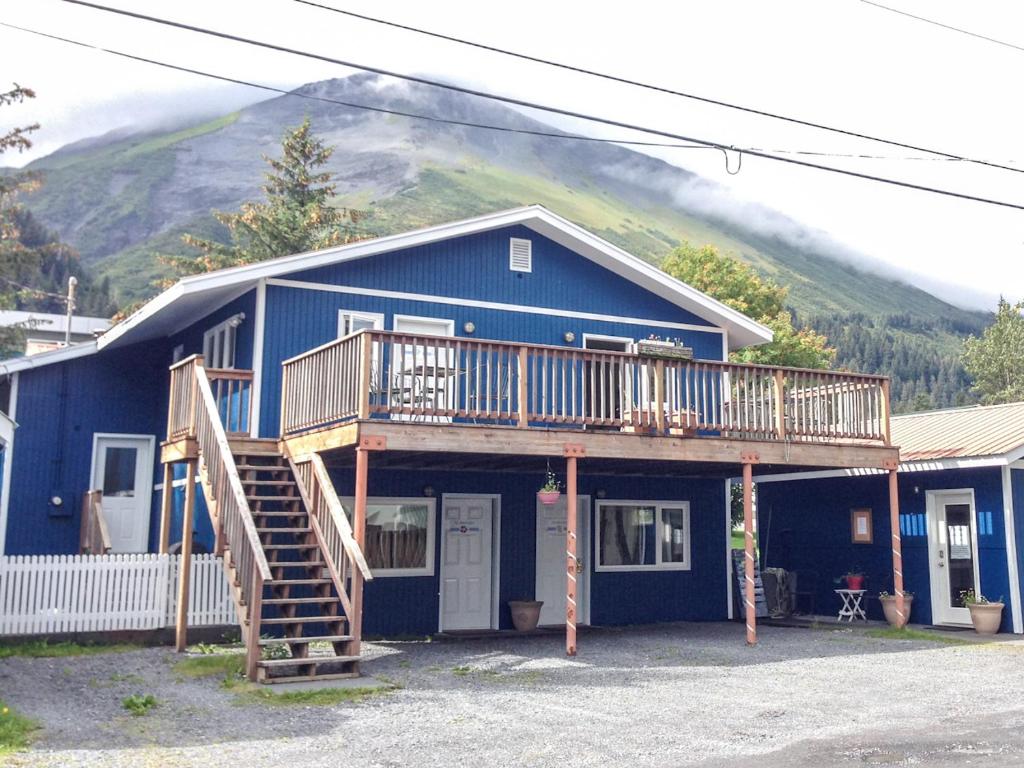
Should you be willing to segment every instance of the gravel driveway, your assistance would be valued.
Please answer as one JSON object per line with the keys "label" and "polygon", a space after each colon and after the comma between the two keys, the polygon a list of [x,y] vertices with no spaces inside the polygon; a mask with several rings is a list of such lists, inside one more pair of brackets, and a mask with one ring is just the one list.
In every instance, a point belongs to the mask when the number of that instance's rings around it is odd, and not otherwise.
{"label": "gravel driveway", "polygon": [[[560,635],[451,641],[366,644],[364,673],[396,687],[357,702],[322,706],[271,706],[223,689],[218,678],[185,679],[173,670],[179,657],[165,648],[58,659],[13,658],[0,661],[0,697],[43,725],[30,751],[6,758],[9,765],[70,766],[445,766],[678,766],[747,766],[756,754],[758,767],[844,765],[1021,765],[1024,761],[1024,641],[963,645],[871,638],[859,630],[762,628],[758,647],[745,648],[740,624],[678,624],[584,633],[577,660],[564,658]],[[120,704],[131,693],[152,693],[160,704],[144,717],[129,717]]]}

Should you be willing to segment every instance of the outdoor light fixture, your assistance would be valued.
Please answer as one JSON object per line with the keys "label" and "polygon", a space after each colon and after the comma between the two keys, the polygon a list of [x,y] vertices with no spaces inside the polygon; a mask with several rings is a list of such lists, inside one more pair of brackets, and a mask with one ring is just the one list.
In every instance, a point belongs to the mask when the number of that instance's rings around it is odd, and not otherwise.
{"label": "outdoor light fixture", "polygon": [[564,335],[564,339],[566,343],[571,343],[575,341],[575,334],[571,331],[567,331]]}
{"label": "outdoor light fixture", "polygon": [[475,332],[475,325],[472,321],[467,321],[463,327],[464,333],[471,334]]}
{"label": "outdoor light fixture", "polygon": [[424,497],[431,498],[435,496],[435,491],[434,487],[430,485],[423,486],[422,493]]}
{"label": "outdoor light fixture", "polygon": [[53,495],[50,500],[51,505],[55,507],[59,507],[63,505],[63,498],[57,495]]}
{"label": "outdoor light fixture", "polygon": [[595,494],[597,498],[601,499],[605,499],[607,495],[607,491],[602,488],[596,490]]}
{"label": "outdoor light fixture", "polygon": [[229,318],[227,322],[230,327],[235,328],[241,325],[245,318],[245,314],[244,313],[239,313]]}

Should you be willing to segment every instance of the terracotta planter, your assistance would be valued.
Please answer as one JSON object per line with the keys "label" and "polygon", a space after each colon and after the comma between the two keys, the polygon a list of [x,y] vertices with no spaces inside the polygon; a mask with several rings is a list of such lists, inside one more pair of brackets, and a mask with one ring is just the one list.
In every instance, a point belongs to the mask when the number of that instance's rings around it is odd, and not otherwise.
{"label": "terracotta planter", "polygon": [[895,596],[879,597],[882,605],[885,617],[889,624],[895,628],[902,628],[908,623],[912,608],[913,596],[904,596],[904,615],[901,619],[897,614],[896,600]]}
{"label": "terracotta planter", "polygon": [[509,601],[513,624],[516,630],[522,632],[527,632],[535,630],[538,624],[543,601]]}
{"label": "terracotta planter", "polygon": [[856,576],[848,575],[845,578],[848,590],[859,590],[863,589],[864,579],[863,575]]}
{"label": "terracotta planter", "polygon": [[1001,616],[1004,606],[1004,603],[977,603],[967,605],[976,633],[983,635],[993,635],[998,633],[1001,622]]}
{"label": "terracotta planter", "polygon": [[552,505],[558,502],[561,495],[561,491],[537,491],[537,497],[540,502],[545,505]]}

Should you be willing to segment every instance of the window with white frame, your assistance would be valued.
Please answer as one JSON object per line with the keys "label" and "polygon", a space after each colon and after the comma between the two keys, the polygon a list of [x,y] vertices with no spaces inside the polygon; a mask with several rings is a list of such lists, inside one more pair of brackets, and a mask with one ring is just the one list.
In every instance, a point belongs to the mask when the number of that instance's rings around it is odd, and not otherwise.
{"label": "window with white frame", "polygon": [[347,310],[343,309],[339,311],[338,330],[338,336],[343,337],[364,329],[383,330],[384,314]]}
{"label": "window with white frame", "polygon": [[203,355],[205,367],[213,369],[231,369],[235,367],[236,333],[238,327],[246,317],[243,313],[239,313],[205,331],[203,339]]}
{"label": "window with white frame", "polygon": [[[367,500],[365,546],[364,555],[375,577],[419,576],[433,575],[436,510],[436,500],[431,498],[373,498]],[[346,512],[351,519],[355,501],[350,498],[343,501]]]}
{"label": "window with white frame", "polygon": [[628,501],[609,500],[597,502],[596,510],[596,571],[634,570],[690,570],[690,504],[685,501]]}

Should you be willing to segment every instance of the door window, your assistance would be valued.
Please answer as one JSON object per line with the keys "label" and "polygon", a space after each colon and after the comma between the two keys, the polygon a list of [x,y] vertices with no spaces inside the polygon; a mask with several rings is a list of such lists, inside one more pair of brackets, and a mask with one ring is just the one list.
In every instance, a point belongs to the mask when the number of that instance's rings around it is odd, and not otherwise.
{"label": "door window", "polygon": [[945,505],[945,520],[947,535],[946,555],[950,606],[956,608],[964,607],[963,593],[975,589],[971,505],[962,503]]}
{"label": "door window", "polygon": [[137,455],[137,449],[129,447],[106,447],[104,456],[103,493],[104,497],[134,497],[135,493]]}

